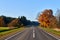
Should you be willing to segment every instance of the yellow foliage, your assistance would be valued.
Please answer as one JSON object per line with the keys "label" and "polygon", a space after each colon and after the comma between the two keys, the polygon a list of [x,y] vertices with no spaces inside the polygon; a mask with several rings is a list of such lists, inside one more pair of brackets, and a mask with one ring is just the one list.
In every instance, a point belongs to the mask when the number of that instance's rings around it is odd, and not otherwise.
{"label": "yellow foliage", "polygon": [[49,28],[50,26],[50,28],[55,27],[56,27],[56,21],[57,23],[56,17],[53,16],[53,12],[50,8],[49,10],[44,10],[40,16],[38,18],[39,23],[45,27]]}

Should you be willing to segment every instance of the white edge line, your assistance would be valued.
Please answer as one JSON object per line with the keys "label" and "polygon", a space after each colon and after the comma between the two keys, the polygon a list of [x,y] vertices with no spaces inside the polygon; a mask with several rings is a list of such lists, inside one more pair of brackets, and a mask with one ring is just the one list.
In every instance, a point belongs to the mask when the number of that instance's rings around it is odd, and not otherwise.
{"label": "white edge line", "polygon": [[23,31],[20,32],[15,34],[5,39],[6,40],[7,40],[23,32]]}
{"label": "white edge line", "polygon": [[58,40],[60,40],[60,39],[56,37],[49,33],[48,32],[49,35],[57,39]]}
{"label": "white edge line", "polygon": [[60,40],[60,38],[58,38],[51,34],[43,30],[44,32],[53,37],[57,39],[58,40]]}

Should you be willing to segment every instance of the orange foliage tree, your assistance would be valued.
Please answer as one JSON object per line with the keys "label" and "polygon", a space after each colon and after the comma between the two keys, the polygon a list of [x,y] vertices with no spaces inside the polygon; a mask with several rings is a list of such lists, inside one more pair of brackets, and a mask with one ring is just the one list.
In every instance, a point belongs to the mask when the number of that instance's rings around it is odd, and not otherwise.
{"label": "orange foliage tree", "polygon": [[20,27],[21,24],[19,19],[17,19],[19,18],[15,19],[8,24],[8,27],[12,28],[15,27]]}
{"label": "orange foliage tree", "polygon": [[48,9],[44,10],[38,17],[38,20],[41,26],[49,28],[56,27],[56,23],[57,21],[55,16],[53,16],[53,11],[51,9],[47,10]]}
{"label": "orange foliage tree", "polygon": [[5,25],[4,18],[2,17],[0,17],[0,27],[4,27]]}

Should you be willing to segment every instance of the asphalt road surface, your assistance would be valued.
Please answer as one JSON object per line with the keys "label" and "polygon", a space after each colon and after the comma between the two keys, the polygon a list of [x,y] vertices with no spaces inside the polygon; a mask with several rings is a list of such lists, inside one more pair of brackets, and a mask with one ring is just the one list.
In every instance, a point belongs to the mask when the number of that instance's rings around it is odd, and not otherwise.
{"label": "asphalt road surface", "polygon": [[36,27],[32,27],[30,28],[29,28],[23,31],[11,36],[11,37],[6,38],[5,40],[59,40],[51,36],[46,33],[41,29]]}

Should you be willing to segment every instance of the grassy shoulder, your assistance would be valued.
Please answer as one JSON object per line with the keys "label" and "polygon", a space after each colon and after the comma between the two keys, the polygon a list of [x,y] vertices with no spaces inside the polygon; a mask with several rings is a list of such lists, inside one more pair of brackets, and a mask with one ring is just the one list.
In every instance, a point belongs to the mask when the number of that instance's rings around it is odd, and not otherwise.
{"label": "grassy shoulder", "polygon": [[60,31],[53,30],[52,28],[45,28],[41,27],[42,29],[56,36],[60,37]]}
{"label": "grassy shoulder", "polygon": [[11,30],[7,27],[0,27],[0,33],[3,32]]}
{"label": "grassy shoulder", "polygon": [[11,30],[7,27],[2,27],[4,28],[0,27],[0,38],[4,38],[4,37],[12,35],[25,29],[24,28],[24,27],[13,29]]}

